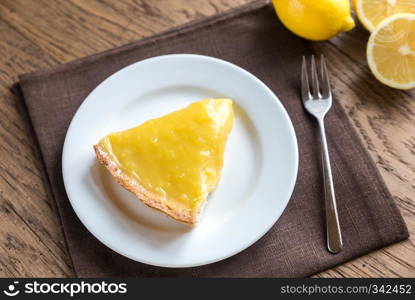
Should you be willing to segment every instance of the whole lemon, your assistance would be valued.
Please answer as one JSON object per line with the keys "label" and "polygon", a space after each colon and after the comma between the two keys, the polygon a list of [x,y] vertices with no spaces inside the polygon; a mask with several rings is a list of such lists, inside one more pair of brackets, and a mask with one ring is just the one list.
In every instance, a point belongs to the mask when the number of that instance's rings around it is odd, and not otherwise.
{"label": "whole lemon", "polygon": [[283,24],[294,33],[304,38],[312,40],[327,40],[342,32],[348,31],[354,28],[355,24],[350,11],[350,4],[349,0],[273,0],[274,7],[278,16]]}

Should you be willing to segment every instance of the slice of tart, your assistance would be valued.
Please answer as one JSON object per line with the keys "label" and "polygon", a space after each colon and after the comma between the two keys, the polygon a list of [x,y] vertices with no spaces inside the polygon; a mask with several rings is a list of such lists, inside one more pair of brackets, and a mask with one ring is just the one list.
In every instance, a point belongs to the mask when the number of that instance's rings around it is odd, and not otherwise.
{"label": "slice of tart", "polygon": [[98,159],[109,171],[114,178],[125,188],[136,195],[142,202],[151,207],[159,210],[177,220],[192,226],[196,224],[209,194],[215,189],[219,181],[223,165],[224,153],[226,142],[233,125],[233,114],[232,101],[228,99],[206,99],[191,104],[187,107],[159,118],[150,120],[136,127],[119,132],[111,133],[100,140],[94,147]]}

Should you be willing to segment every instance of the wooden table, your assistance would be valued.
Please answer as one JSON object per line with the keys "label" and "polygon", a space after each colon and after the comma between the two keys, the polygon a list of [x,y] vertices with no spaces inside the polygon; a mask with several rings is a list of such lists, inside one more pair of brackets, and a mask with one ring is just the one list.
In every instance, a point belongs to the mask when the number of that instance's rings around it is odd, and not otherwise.
{"label": "wooden table", "polygon": [[[0,276],[24,276],[69,277],[74,275],[59,222],[42,180],[40,156],[26,116],[20,113],[20,108],[9,88],[17,79],[18,74],[42,69],[124,44],[204,16],[212,15],[247,2],[250,0],[129,0],[124,1],[104,0],[0,0],[0,213]],[[330,62],[329,69],[332,74],[334,91],[344,107],[376,163],[407,223],[411,234],[415,234],[415,91],[399,91],[387,88],[378,83],[370,73],[365,60],[365,45],[369,34],[359,26],[350,33],[344,34],[330,41],[310,44],[317,52],[324,53]],[[411,239],[372,253],[315,276],[319,277],[415,277],[415,237]]]}

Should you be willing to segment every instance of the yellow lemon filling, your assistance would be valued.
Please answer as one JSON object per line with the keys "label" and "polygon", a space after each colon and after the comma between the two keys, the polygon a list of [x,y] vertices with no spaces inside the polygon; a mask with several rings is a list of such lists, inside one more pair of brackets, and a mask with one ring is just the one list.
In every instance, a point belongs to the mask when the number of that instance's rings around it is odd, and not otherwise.
{"label": "yellow lemon filling", "polygon": [[201,205],[206,199],[208,193],[214,190],[218,183],[223,165],[223,156],[228,135],[233,125],[233,114],[232,101],[228,99],[207,99],[193,103],[185,108],[156,119],[150,120],[136,127],[119,132],[112,133],[100,140],[100,145],[106,152],[110,154],[121,170],[138,181],[145,189],[157,195],[167,202],[170,207],[175,207],[179,210],[188,209],[194,213],[198,212]]}

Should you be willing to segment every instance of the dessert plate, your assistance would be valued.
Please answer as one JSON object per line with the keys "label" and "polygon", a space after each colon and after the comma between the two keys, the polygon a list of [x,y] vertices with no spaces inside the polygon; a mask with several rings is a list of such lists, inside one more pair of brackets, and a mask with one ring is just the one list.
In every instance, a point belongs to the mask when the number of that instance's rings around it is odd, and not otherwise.
{"label": "dessert plate", "polygon": [[[67,194],[72,206],[80,220],[93,235],[109,248],[131,259],[148,264],[166,267],[190,267],[212,263],[229,257],[245,249],[257,241],[274,225],[284,210],[291,196],[296,180],[298,165],[298,149],[295,133],[289,117],[281,103],[271,90],[256,77],[239,67],[223,60],[199,55],[175,54],[151,58],[130,65],[110,76],[92,91],[77,111],[69,127],[64,144],[62,162],[63,178]],[[229,98],[234,101],[235,121],[226,148],[224,166],[219,186],[209,197],[208,203],[200,222],[195,228],[190,228],[146,206],[132,194],[122,188],[97,161],[92,146],[111,131],[118,131],[138,125],[149,119],[161,116],[205,98]]]}

